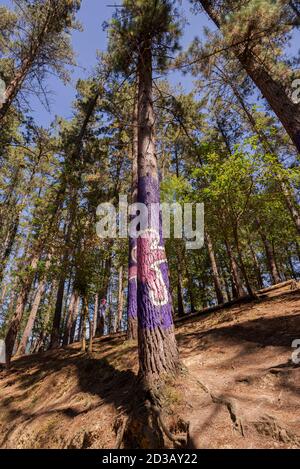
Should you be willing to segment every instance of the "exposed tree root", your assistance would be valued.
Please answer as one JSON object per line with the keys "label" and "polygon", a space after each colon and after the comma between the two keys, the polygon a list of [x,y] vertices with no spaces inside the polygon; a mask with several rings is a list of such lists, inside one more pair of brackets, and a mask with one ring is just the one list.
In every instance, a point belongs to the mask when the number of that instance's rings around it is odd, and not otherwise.
{"label": "exposed tree root", "polygon": [[237,406],[234,399],[230,397],[222,396],[217,396],[210,391],[208,387],[203,384],[202,382],[197,379],[196,381],[203,391],[207,393],[210,397],[213,403],[218,404],[224,405],[227,409],[231,418],[234,430],[238,431],[243,437],[245,436],[243,420],[238,414]]}
{"label": "exposed tree root", "polygon": [[164,416],[165,405],[162,384],[151,383],[151,385],[138,378],[134,386],[134,390],[133,394],[135,397],[127,416],[117,418],[115,423],[116,439],[116,448],[125,448],[162,449],[168,447],[165,438],[173,443],[173,447],[180,448],[186,447],[188,439],[188,431],[189,425],[185,421],[183,425],[181,420],[181,427],[184,427],[184,432],[175,435],[169,428]]}

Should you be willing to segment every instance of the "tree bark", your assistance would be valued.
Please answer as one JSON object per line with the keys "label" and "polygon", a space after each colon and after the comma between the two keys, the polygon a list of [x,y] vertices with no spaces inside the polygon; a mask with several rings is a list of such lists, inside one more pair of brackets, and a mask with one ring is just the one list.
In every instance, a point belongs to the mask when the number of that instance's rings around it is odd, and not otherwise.
{"label": "tree bark", "polygon": [[[168,265],[162,235],[162,224],[160,214],[156,212],[153,217],[148,217],[148,228],[137,238],[137,266],[138,292],[137,297],[138,313],[139,373],[147,381],[159,378],[163,373],[170,374],[175,374],[178,368],[179,360],[172,315],[172,303],[169,287]],[[138,189],[138,201],[150,208],[150,204],[159,204],[160,198],[159,178],[155,145],[155,132],[154,127],[155,123],[153,107],[152,86],[152,59],[151,42],[145,40],[140,54],[138,68],[139,94]]]}
{"label": "tree bark", "polygon": [[258,289],[262,289],[264,285],[263,280],[263,279],[259,263],[256,253],[250,240],[249,238],[248,243],[249,248],[253,262]]}
{"label": "tree bark", "polygon": [[123,282],[123,266],[120,266],[119,271],[119,275],[118,294],[118,306],[117,325],[117,331],[121,331],[123,312],[124,301]]}
{"label": "tree bark", "polygon": [[47,282],[44,277],[39,283],[36,292],[32,306],[26,326],[21,340],[17,351],[17,355],[23,355],[26,353],[26,349],[28,341],[33,329],[34,324],[38,311],[41,300],[45,292]]}
{"label": "tree bark", "polygon": [[218,304],[221,304],[225,302],[224,293],[223,295],[224,287],[224,283],[221,278],[218,267],[212,242],[210,235],[206,229],[205,234],[206,241],[210,262],[213,276],[213,280],[215,288]]}
{"label": "tree bark", "polygon": [[256,224],[265,249],[267,264],[274,284],[278,284],[282,281],[279,272],[277,268],[276,262],[272,246],[265,233],[260,222],[257,217],[256,222]]}
{"label": "tree bark", "polygon": [[21,283],[21,288],[17,298],[16,308],[8,329],[5,340],[6,348],[6,365],[8,369],[10,366],[11,360],[19,328],[23,315],[32,284],[34,277],[35,271],[37,267],[40,256],[39,254],[34,254],[31,259],[30,263],[30,267],[27,275],[23,279]]}
{"label": "tree bark", "polygon": [[[137,250],[137,239],[129,235],[129,250],[128,273],[128,288],[127,311],[128,322],[127,337],[129,340],[133,340],[137,339],[137,264],[136,260]],[[132,157],[132,186],[131,203],[133,204],[137,202],[138,198],[138,93],[136,93],[134,107],[132,123],[133,123],[133,134]],[[138,88],[138,81],[137,83],[137,90]]]}
{"label": "tree bark", "polygon": [[185,315],[185,310],[184,306],[183,295],[182,290],[183,292],[182,283],[182,274],[180,269],[178,269],[177,286],[177,312],[179,317],[184,317]]}
{"label": "tree bark", "polygon": [[239,273],[238,266],[236,261],[231,247],[226,238],[225,240],[225,244],[228,256],[230,263],[230,269],[232,278],[233,292],[233,297],[236,298],[241,298],[246,295],[245,294],[243,286],[243,283]]}
{"label": "tree bark", "polygon": [[82,322],[81,339],[81,350],[82,352],[86,352],[86,323],[88,315],[88,302],[86,297],[83,298],[82,318]]}
{"label": "tree bark", "polygon": [[248,275],[247,270],[245,266],[241,249],[239,237],[238,232],[238,228],[236,224],[233,228],[234,238],[238,255],[239,262],[240,268],[244,278],[246,286],[249,296],[255,296],[254,292],[251,285]]}
{"label": "tree bark", "polygon": [[50,342],[50,349],[54,349],[59,347],[60,345],[60,328],[63,302],[65,286],[65,277],[64,277],[60,279],[58,289],[54,315],[52,328]]}
{"label": "tree bark", "polygon": [[63,346],[66,346],[72,343],[72,338],[74,335],[74,333],[72,337],[72,329],[75,322],[75,327],[78,314],[78,309],[80,297],[76,289],[74,289],[72,293],[69,305],[68,312],[67,322],[66,325],[63,338]]}
{"label": "tree bark", "polygon": [[92,324],[93,330],[93,337],[95,337],[97,328],[97,324],[99,308],[99,295],[98,292],[95,296],[94,310],[93,319],[93,326]]}

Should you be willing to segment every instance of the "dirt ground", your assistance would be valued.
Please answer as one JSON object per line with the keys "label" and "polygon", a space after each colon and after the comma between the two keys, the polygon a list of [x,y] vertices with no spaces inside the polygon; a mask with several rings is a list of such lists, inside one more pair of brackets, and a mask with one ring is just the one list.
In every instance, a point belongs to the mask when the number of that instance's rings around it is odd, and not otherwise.
{"label": "dirt ground", "polygon": [[[172,413],[181,415],[184,420],[190,423],[190,434],[189,445],[193,448],[300,448],[300,366],[292,363],[292,341],[300,338],[300,290],[291,291],[286,287],[270,293],[252,303],[240,305],[211,314],[200,315],[181,324],[177,329],[177,337],[182,361],[186,369],[176,386],[167,390],[169,408],[167,420],[172,430]],[[69,348],[14,360],[12,372],[0,371],[0,448],[114,448],[116,439],[114,426],[117,416],[122,417],[128,412],[134,391],[132,386],[137,370],[137,351],[135,343],[126,341],[120,336],[95,340],[95,350],[92,358],[80,352],[77,344]]]}

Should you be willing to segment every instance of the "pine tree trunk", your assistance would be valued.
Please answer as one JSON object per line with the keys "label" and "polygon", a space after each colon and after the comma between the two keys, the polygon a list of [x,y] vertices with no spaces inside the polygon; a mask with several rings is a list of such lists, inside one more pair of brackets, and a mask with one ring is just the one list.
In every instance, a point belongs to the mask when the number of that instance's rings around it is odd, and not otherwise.
{"label": "pine tree trunk", "polygon": [[[129,236],[129,253],[128,276],[128,296],[127,311],[128,321],[127,338],[130,340],[137,339],[137,264],[136,260],[137,250],[137,242],[136,238]],[[133,127],[132,163],[132,190],[131,203],[133,204],[137,202],[138,192],[138,97],[136,94],[132,121]]]}
{"label": "pine tree trunk", "polygon": [[205,234],[206,241],[210,262],[212,270],[213,278],[218,304],[221,304],[225,302],[223,291],[224,286],[220,275],[219,272],[212,242],[211,238],[207,230],[206,229]]}
{"label": "pine tree trunk", "polygon": [[[139,374],[147,381],[158,377],[162,374],[176,373],[179,363],[178,353],[173,324],[171,298],[169,287],[168,265],[162,235],[162,223],[161,218],[157,212],[151,221],[148,217],[148,229],[137,238],[138,289],[137,300],[138,308]],[[151,43],[145,42],[141,51],[138,68],[139,86],[139,125],[138,178],[138,201],[145,204],[149,208],[152,203],[160,204],[160,196],[159,179],[155,146],[155,132],[154,128],[155,122],[153,109],[152,86],[152,60]]]}
{"label": "pine tree trunk", "polygon": [[59,283],[56,302],[54,315],[52,328],[50,342],[50,349],[54,349],[59,347],[60,345],[60,330],[62,311],[63,302],[65,286],[65,277],[61,278]]}
{"label": "pine tree trunk", "polygon": [[121,266],[119,270],[119,274],[118,295],[118,306],[117,325],[117,331],[121,331],[122,322],[123,312],[124,301],[123,282],[123,266]]}
{"label": "pine tree trunk", "polygon": [[88,352],[91,354],[93,351],[93,321],[91,319],[89,313],[88,315],[89,333],[89,339]]}
{"label": "pine tree trunk", "polygon": [[98,315],[99,309],[99,294],[96,294],[95,297],[94,309],[93,320],[93,326],[92,324],[93,330],[93,337],[95,337],[97,328]]}
{"label": "pine tree trunk", "polygon": [[34,274],[38,264],[39,258],[39,254],[34,254],[31,259],[30,266],[29,270],[27,274],[24,278],[21,284],[21,288],[17,298],[15,313],[14,314],[9,325],[5,340],[6,348],[6,364],[7,368],[9,368],[19,328],[23,315],[32,284],[34,278]]}
{"label": "pine tree trunk", "polygon": [[[244,44],[233,46],[233,51],[245,70],[258,88],[283,125],[299,153],[300,151],[300,105],[293,103],[281,83],[275,80],[264,66],[262,61],[258,60],[248,45],[246,41]],[[212,0],[199,0],[207,13],[219,29],[222,25],[222,16],[214,6]],[[232,41],[237,42],[242,38],[236,38]]]}
{"label": "pine tree trunk", "polygon": [[5,98],[4,102],[0,102],[0,123],[4,119],[13,101],[20,89],[23,83],[32,64],[32,59],[26,58],[20,68],[16,73],[13,79],[9,84],[6,89],[5,94]]}
{"label": "pine tree trunk", "polygon": [[177,288],[177,312],[179,317],[184,317],[185,315],[185,310],[184,306],[183,295],[182,290],[183,292],[182,283],[182,274],[180,270],[181,269],[178,269]]}
{"label": "pine tree trunk", "polygon": [[84,297],[83,300],[82,319],[81,341],[81,350],[82,352],[86,352],[86,332],[87,332],[86,328],[86,324],[88,313],[88,303],[86,297]]}
{"label": "pine tree trunk", "polygon": [[46,279],[44,278],[39,282],[31,309],[27,323],[21,340],[17,351],[17,355],[23,355],[26,353],[26,349],[29,338],[31,335],[39,307],[42,298],[45,292],[46,286]]}
{"label": "pine tree trunk", "polygon": [[225,239],[225,243],[228,256],[230,263],[230,268],[232,279],[233,285],[232,283],[233,289],[233,296],[236,298],[241,298],[246,295],[245,294],[242,279],[241,279],[237,263],[233,254],[232,248],[227,240],[228,239]]}
{"label": "pine tree trunk", "polygon": [[276,262],[272,246],[265,233],[259,220],[257,218],[256,220],[256,224],[264,246],[266,255],[267,262],[269,269],[273,282],[273,284],[277,284],[281,282],[281,278],[279,272],[277,268]]}
{"label": "pine tree trunk", "polygon": [[250,239],[248,241],[248,245],[250,250],[255,272],[257,283],[257,285],[258,289],[262,289],[264,285],[263,283],[263,279],[259,263],[258,259]]}
{"label": "pine tree trunk", "polygon": [[251,296],[255,296],[254,292],[252,288],[244,262],[240,244],[237,225],[236,227],[236,224],[233,228],[234,238],[239,261],[240,268],[243,275],[248,293]]}
{"label": "pine tree trunk", "polygon": [[64,333],[63,340],[63,346],[66,346],[72,343],[72,337],[74,337],[74,331],[72,335],[72,330],[74,326],[75,329],[78,312],[79,300],[80,300],[79,295],[76,289],[74,289],[72,293],[68,310],[68,317]]}
{"label": "pine tree trunk", "polygon": [[80,301],[80,297],[78,294],[77,297],[75,304],[74,312],[73,321],[70,332],[70,337],[69,344],[71,344],[75,342],[75,338],[76,328],[78,317],[80,318],[79,323],[80,321],[79,327],[79,331],[81,331],[81,314],[79,309]]}
{"label": "pine tree trunk", "polygon": [[17,217],[17,218],[12,225],[7,236],[3,247],[0,265],[0,284],[2,281],[4,272],[14,244],[18,229],[19,225],[19,217]]}

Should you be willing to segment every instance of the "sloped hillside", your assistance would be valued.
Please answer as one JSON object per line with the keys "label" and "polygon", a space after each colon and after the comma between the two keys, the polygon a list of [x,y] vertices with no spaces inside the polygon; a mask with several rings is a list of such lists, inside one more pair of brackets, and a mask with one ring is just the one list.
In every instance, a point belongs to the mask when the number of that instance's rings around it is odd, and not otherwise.
{"label": "sloped hillside", "polygon": [[[285,448],[300,447],[300,380],[299,365],[293,364],[291,342],[300,337],[300,290],[290,291],[289,286],[270,293],[252,303],[240,305],[211,314],[200,315],[184,322],[177,328],[177,337],[183,362],[186,369],[175,387],[167,388],[168,408],[166,419],[171,430],[176,432],[172,415],[178,414],[189,423],[189,446],[200,448]],[[137,351],[135,343],[125,341],[122,336],[99,339],[95,341],[95,350],[92,357],[82,354],[77,344],[67,349],[21,358],[13,362],[12,371],[0,371],[0,448],[113,448],[116,443],[116,422],[128,412],[135,392],[133,385],[137,369]]]}

